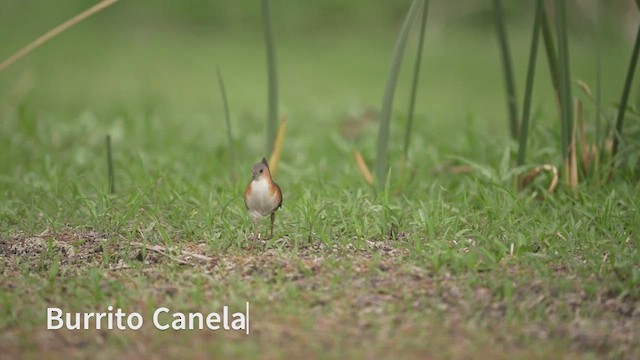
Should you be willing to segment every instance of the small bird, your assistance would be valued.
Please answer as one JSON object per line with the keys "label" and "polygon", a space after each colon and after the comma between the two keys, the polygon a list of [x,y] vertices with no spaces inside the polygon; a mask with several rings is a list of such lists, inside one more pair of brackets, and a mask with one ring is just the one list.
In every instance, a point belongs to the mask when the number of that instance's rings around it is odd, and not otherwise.
{"label": "small bird", "polygon": [[253,221],[254,229],[254,240],[258,240],[258,221],[264,216],[271,215],[271,228],[270,237],[273,237],[273,230],[276,210],[282,206],[282,194],[279,185],[274,182],[271,175],[267,161],[264,157],[261,162],[254,164],[252,168],[252,178],[247,187],[244,194],[245,204]]}

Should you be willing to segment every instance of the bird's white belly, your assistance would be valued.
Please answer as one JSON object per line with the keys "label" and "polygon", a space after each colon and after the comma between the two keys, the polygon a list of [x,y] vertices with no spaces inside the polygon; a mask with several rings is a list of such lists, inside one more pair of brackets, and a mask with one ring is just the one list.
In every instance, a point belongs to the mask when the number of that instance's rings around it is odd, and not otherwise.
{"label": "bird's white belly", "polygon": [[250,216],[255,219],[272,213],[278,205],[276,194],[271,194],[269,184],[266,180],[260,180],[258,181],[252,181],[251,186],[251,192],[247,200],[247,205],[249,209]]}

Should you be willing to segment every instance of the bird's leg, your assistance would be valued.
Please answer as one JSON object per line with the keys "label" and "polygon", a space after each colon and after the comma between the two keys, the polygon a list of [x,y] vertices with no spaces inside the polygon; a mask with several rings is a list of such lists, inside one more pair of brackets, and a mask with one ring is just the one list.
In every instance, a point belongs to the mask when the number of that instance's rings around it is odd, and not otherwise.
{"label": "bird's leg", "polygon": [[257,219],[253,219],[254,231],[254,241],[258,241],[259,237],[258,236],[258,219],[256,218]]}
{"label": "bird's leg", "polygon": [[271,225],[270,238],[273,238],[273,232],[275,217],[275,210],[271,215]]}

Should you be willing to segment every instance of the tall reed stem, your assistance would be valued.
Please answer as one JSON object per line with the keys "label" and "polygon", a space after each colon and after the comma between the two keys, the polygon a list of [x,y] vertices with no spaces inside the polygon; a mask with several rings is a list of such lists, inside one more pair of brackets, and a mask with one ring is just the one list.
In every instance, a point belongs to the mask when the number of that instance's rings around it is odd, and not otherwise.
{"label": "tall reed stem", "polygon": [[618,111],[616,123],[616,128],[613,141],[612,152],[612,157],[616,156],[618,150],[623,128],[624,119],[633,80],[638,59],[638,55],[640,52],[640,26],[639,24],[635,42],[628,69]]}
{"label": "tall reed stem", "polygon": [[230,173],[232,180],[236,181],[237,177],[236,166],[237,161],[233,136],[229,109],[227,96],[226,89],[223,77],[218,67],[216,67],[218,78],[218,82],[221,94],[223,104],[225,120],[227,129],[227,136],[229,144],[229,151]]}
{"label": "tall reed stem", "polygon": [[388,145],[393,102],[398,76],[410,29],[417,15],[417,13],[424,0],[413,0],[404,21],[399,35],[396,44],[382,101],[380,124],[378,134],[376,161],[376,175],[378,187],[386,187],[387,182],[388,162]]}
{"label": "tall reed stem", "polygon": [[108,178],[109,190],[110,194],[115,194],[115,180],[113,160],[112,153],[111,139],[110,135],[106,135],[106,144],[107,156],[108,174]]}
{"label": "tall reed stem", "polygon": [[571,84],[571,76],[568,39],[567,30],[567,21],[566,0],[557,0],[556,20],[558,43],[558,52],[559,98],[561,105],[561,121],[562,151],[563,161],[567,162],[568,158],[573,126],[573,110]]}
{"label": "tall reed stem", "polygon": [[270,0],[262,0],[262,14],[264,25],[264,32],[267,57],[266,56],[268,79],[268,105],[267,128],[266,150],[267,154],[271,154],[273,150],[276,135],[278,118],[278,89],[277,68],[274,39],[272,27],[270,5]]}
{"label": "tall reed stem", "polygon": [[493,0],[494,15],[496,31],[497,34],[502,61],[505,85],[505,91],[510,127],[510,132],[513,139],[517,139],[519,130],[517,107],[517,100],[515,90],[515,82],[513,72],[513,70],[506,29],[504,22],[504,13],[501,0]]}
{"label": "tall reed stem", "polygon": [[415,103],[422,59],[423,46],[425,37],[427,20],[430,1],[426,0],[423,6],[421,21],[420,33],[418,43],[417,53],[414,68],[410,98],[404,142],[404,147],[403,152],[405,160],[408,158],[408,153],[414,116]]}
{"label": "tall reed stem", "polygon": [[534,23],[532,32],[532,36],[527,74],[523,108],[522,117],[522,124],[520,132],[519,148],[517,162],[517,166],[523,166],[526,156],[526,151],[528,140],[528,134],[533,85],[535,73],[539,36],[542,19],[543,5],[543,0],[536,0],[536,10],[534,18]]}

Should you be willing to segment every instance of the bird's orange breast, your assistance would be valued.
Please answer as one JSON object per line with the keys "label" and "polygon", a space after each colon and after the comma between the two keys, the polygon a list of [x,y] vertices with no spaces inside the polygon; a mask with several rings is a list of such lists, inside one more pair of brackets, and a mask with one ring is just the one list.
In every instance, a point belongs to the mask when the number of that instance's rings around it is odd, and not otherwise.
{"label": "bird's orange breast", "polygon": [[280,207],[282,200],[282,195],[279,186],[269,179],[265,178],[258,180],[254,180],[250,182],[245,191],[245,204],[252,217],[256,218],[270,214]]}

